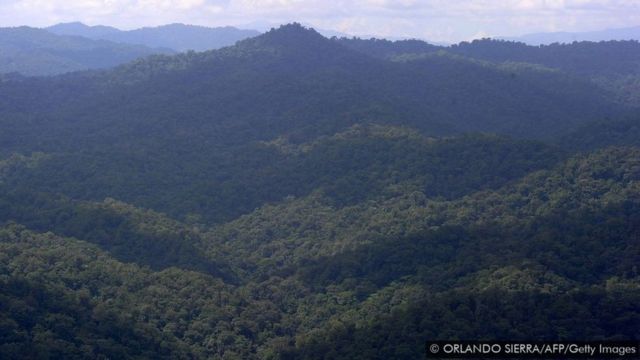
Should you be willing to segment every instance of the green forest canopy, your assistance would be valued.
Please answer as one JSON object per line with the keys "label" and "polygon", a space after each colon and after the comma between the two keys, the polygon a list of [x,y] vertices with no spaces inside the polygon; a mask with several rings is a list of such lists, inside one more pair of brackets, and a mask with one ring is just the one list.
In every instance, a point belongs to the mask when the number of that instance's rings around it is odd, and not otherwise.
{"label": "green forest canopy", "polygon": [[149,58],[108,71],[79,73],[49,78],[10,78],[0,82],[0,220],[0,358],[405,359],[421,358],[426,339],[591,340],[640,338],[640,155],[637,110],[619,103],[588,77],[532,65],[496,64],[440,53],[389,59],[367,55],[295,24],[218,51]]}

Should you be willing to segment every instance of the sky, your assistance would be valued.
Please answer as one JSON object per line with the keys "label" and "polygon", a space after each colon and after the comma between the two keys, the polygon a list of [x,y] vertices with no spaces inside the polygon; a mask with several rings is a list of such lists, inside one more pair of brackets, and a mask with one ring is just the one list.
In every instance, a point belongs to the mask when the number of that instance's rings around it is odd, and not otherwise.
{"label": "sky", "polygon": [[456,42],[485,37],[516,36],[529,33],[562,31],[577,32],[626,27],[640,26],[640,0],[353,0],[349,1],[339,0],[0,0],[0,27],[27,25],[37,27],[43,27],[62,22],[80,21],[90,25],[109,25],[124,29],[163,25],[176,22],[208,26],[224,26],[229,25],[262,30],[275,25],[295,21],[321,29],[359,36],[375,36],[395,38],[410,37],[439,42]]}

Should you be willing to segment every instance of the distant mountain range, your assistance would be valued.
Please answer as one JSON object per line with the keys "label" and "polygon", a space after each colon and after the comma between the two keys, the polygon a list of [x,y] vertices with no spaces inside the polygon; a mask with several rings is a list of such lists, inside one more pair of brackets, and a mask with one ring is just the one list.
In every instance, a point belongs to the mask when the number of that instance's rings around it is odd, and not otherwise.
{"label": "distant mountain range", "polygon": [[[0,74],[17,73],[28,76],[39,75],[53,75],[81,70],[109,68],[154,54],[169,54],[191,50],[200,51],[213,50],[232,45],[241,40],[259,35],[261,31],[224,27],[213,28],[191,25],[175,24],[125,31],[109,26],[89,26],[79,22],[59,24],[43,29],[25,27],[13,28],[0,28]],[[637,80],[638,74],[634,67],[637,50],[633,43],[611,43],[581,52],[566,46],[537,46],[549,43],[570,43],[574,41],[596,41],[616,39],[640,39],[640,27],[584,33],[549,33],[533,34],[506,40],[479,40],[448,46],[434,45],[421,40],[400,40],[360,39],[336,32],[317,30],[320,34],[331,38],[342,45],[375,57],[389,59],[398,57],[417,56],[444,51],[448,53],[495,63],[518,62],[537,64],[575,74],[584,75],[601,80],[603,71],[617,74],[614,86],[617,90],[622,89],[624,93],[635,93],[629,90],[638,88]],[[610,50],[620,54],[612,57],[605,56]],[[593,47],[593,44],[583,43],[575,46]],[[609,86],[613,77],[606,73]],[[636,101],[634,97],[625,96],[626,100]],[[529,47],[517,41],[535,45]],[[599,56],[592,57],[594,50]]]}
{"label": "distant mountain range", "polygon": [[586,32],[560,32],[538,33],[529,34],[517,37],[500,37],[500,39],[524,42],[525,43],[531,45],[539,45],[557,43],[571,43],[575,41],[591,41],[596,42],[614,40],[640,40],[640,26],[635,27],[623,28]]}
{"label": "distant mountain range", "polygon": [[16,73],[29,76],[53,75],[83,70],[109,68],[154,54],[170,54],[189,50],[204,51],[231,45],[240,40],[258,35],[258,30],[242,30],[230,27],[212,28],[179,24],[125,31],[110,26],[89,26],[76,22],[55,25],[45,29],[40,29],[28,27],[0,28],[0,74]]}
{"label": "distant mountain range", "polygon": [[26,27],[19,27],[15,28],[0,28],[0,73],[10,73],[14,72],[26,75],[51,75],[81,70],[106,68],[111,67],[153,54],[168,54],[174,51],[167,49],[153,49],[145,46],[124,44],[103,40],[95,40],[77,36],[65,36],[57,35],[41,29]]}
{"label": "distant mountain range", "polygon": [[190,50],[201,51],[210,50],[232,45],[240,40],[259,35],[257,30],[245,30],[232,27],[222,27],[212,28],[200,26],[180,24],[172,24],[156,27],[148,27],[127,31],[123,31],[109,26],[89,26],[78,22],[58,24],[45,29],[49,32],[60,35],[74,35],[94,39],[107,40],[127,44],[142,45],[154,48],[166,48],[181,52]]}

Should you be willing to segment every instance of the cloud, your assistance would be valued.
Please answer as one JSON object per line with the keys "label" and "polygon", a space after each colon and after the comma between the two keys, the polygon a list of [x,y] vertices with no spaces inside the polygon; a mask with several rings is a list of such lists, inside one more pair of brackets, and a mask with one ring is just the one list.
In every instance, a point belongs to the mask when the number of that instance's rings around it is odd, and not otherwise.
{"label": "cloud", "polygon": [[163,23],[180,22],[212,26],[257,23],[281,23],[295,20],[321,28],[359,35],[369,35],[419,37],[442,41],[452,41],[465,40],[475,36],[517,35],[525,33],[557,30],[572,31],[586,31],[607,28],[640,25],[640,1],[636,0],[348,0],[98,0],[0,0],[0,26],[24,25],[44,26],[63,21],[81,21],[91,24],[107,24],[127,28],[158,25]]}

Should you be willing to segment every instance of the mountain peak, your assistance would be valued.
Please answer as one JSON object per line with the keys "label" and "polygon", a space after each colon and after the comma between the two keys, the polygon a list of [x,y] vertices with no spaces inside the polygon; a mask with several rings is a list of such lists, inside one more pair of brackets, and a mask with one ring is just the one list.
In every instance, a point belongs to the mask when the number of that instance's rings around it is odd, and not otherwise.
{"label": "mountain peak", "polygon": [[297,22],[291,22],[293,23],[284,24],[280,25],[277,29],[274,28],[270,31],[310,31],[315,32],[315,30],[311,28],[308,28]]}
{"label": "mountain peak", "polygon": [[308,28],[299,23],[295,22],[290,24],[282,25],[254,38],[250,39],[238,45],[258,48],[274,50],[281,55],[288,56],[290,59],[297,58],[300,64],[305,63],[310,66],[314,64],[338,61],[355,63],[359,63],[363,57],[359,54],[323,36],[318,32],[312,28]]}
{"label": "mountain peak", "polygon": [[277,28],[273,28],[262,36],[262,39],[280,42],[295,43],[312,41],[316,42],[321,41],[328,41],[322,35],[312,28],[307,28],[299,23],[295,22],[283,25]]}

